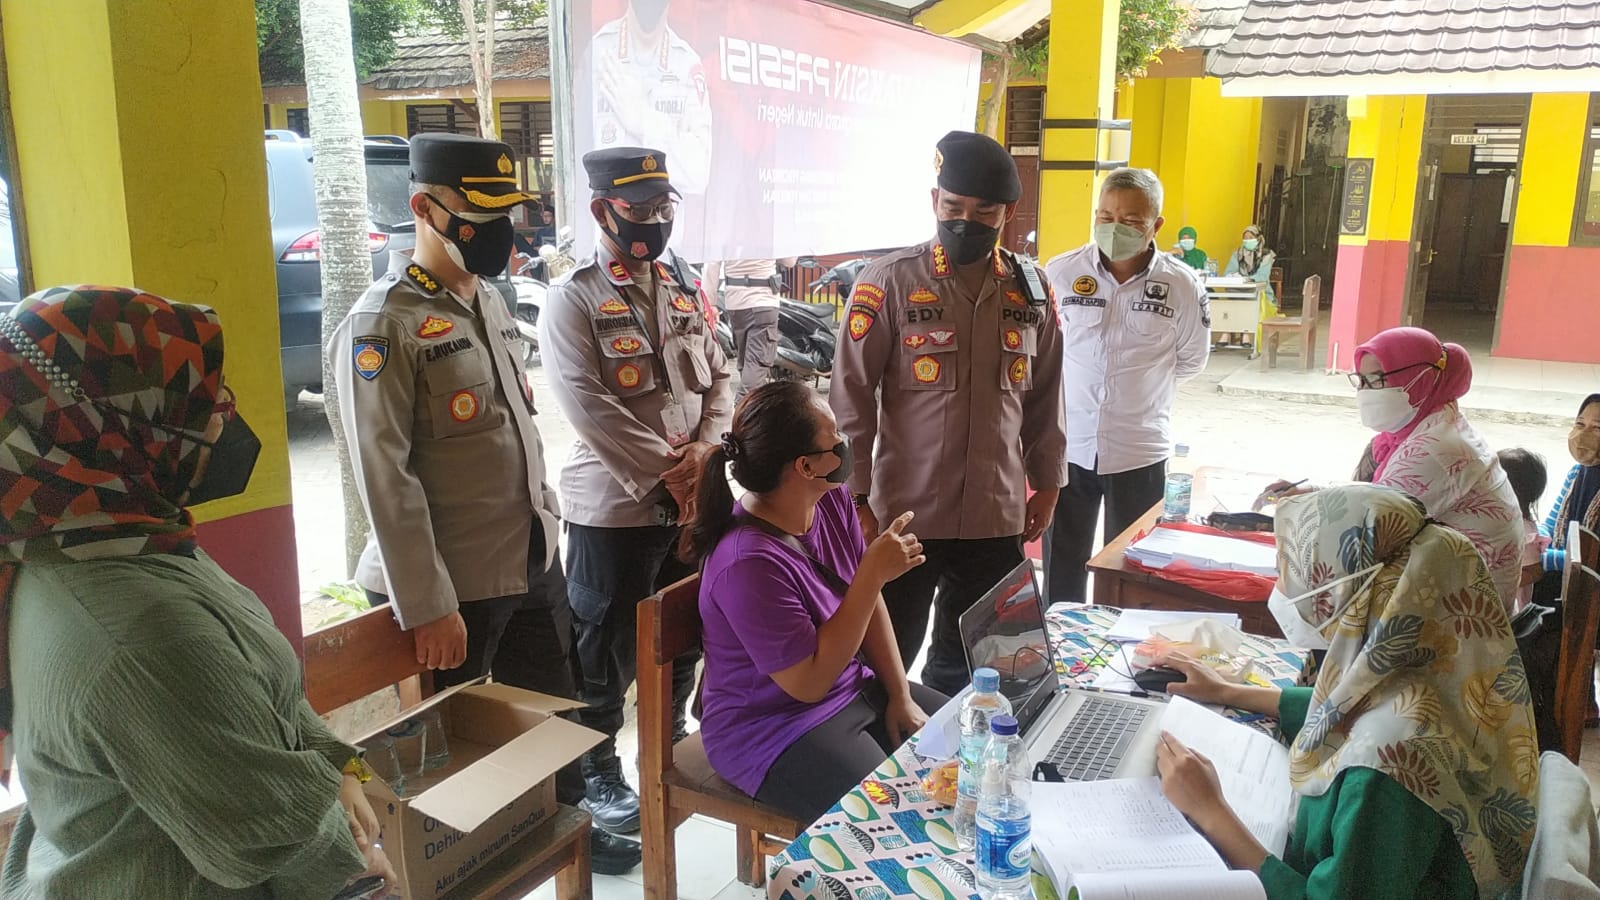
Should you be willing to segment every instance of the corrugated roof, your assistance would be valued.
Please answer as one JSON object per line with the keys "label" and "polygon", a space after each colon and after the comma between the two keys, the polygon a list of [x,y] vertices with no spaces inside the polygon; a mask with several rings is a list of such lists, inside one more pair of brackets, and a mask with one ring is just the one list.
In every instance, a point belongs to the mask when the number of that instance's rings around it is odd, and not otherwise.
{"label": "corrugated roof", "polygon": [[1250,0],[1230,39],[1208,56],[1207,73],[1224,78],[1343,77],[1576,70],[1600,67],[1600,3],[1595,0]]}
{"label": "corrugated roof", "polygon": [[1195,16],[1189,32],[1179,43],[1183,48],[1213,49],[1222,46],[1228,41],[1244,13],[1250,0],[1195,0],[1190,4]]}
{"label": "corrugated roof", "polygon": [[[382,90],[438,89],[473,84],[474,80],[466,40],[441,33],[397,37],[395,57],[387,65],[373,72],[363,83]],[[549,77],[548,33],[545,25],[539,24],[529,28],[499,28],[495,34],[495,79],[531,79]]]}

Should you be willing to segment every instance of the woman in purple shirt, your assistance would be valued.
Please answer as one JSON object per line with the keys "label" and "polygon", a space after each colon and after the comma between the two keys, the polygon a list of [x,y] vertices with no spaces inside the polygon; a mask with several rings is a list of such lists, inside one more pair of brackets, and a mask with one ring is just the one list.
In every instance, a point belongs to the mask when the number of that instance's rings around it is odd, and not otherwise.
{"label": "woman in purple shirt", "polygon": [[[924,561],[921,543],[906,528],[913,514],[904,513],[869,546],[865,545],[845,483],[851,466],[850,446],[837,430],[832,413],[808,385],[776,381],[753,390],[737,408],[731,430],[706,463],[697,504],[701,514],[683,536],[683,558],[703,563],[700,596],[705,666],[700,727],[708,759],[719,775],[746,793],[803,821],[814,821],[877,766],[947,698],[907,679],[880,591],[883,585]],[[724,473],[730,461],[734,478],[749,492],[736,504]]]}

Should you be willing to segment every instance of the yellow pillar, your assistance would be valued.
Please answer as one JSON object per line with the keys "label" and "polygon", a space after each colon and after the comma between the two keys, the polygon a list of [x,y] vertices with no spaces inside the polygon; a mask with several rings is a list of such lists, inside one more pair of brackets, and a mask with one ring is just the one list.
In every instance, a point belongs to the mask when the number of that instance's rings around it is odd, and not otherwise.
{"label": "yellow pillar", "polygon": [[1100,177],[1097,164],[1104,159],[1104,143],[1096,124],[1112,119],[1114,113],[1115,61],[1119,0],[1052,0],[1048,50],[1049,60],[1045,100],[1045,128],[1042,148],[1039,223],[1039,252],[1044,259],[1087,241]]}
{"label": "yellow pillar", "polygon": [[26,202],[27,234],[36,286],[87,283],[133,285],[172,299],[210,305],[219,311],[225,331],[225,375],[264,446],[247,493],[197,508],[202,544],[228,571],[260,595],[293,641],[299,638],[298,586],[279,357],[277,299],[270,237],[253,8],[250,4],[192,0],[132,4],[113,0],[0,0],[19,169],[12,184]]}

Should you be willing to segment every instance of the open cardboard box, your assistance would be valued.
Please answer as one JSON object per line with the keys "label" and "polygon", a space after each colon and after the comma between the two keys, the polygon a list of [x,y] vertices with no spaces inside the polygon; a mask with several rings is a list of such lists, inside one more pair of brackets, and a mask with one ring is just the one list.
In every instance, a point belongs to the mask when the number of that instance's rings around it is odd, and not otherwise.
{"label": "open cardboard box", "polygon": [[403,799],[378,776],[364,786],[380,825],[380,840],[400,879],[399,894],[412,900],[432,900],[445,894],[552,816],[557,807],[553,777],[557,770],[603,740],[601,734],[556,716],[583,704],[481,680],[447,689],[356,742],[361,746],[396,725],[437,707],[447,734],[450,758],[446,767],[426,773],[423,791]]}

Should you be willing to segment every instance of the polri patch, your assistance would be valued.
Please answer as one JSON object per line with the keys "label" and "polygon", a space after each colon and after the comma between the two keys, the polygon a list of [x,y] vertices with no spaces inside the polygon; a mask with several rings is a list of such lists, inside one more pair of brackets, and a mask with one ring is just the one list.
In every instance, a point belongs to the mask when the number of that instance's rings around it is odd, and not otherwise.
{"label": "polri patch", "polygon": [[621,353],[630,355],[636,353],[643,346],[641,341],[630,335],[625,335],[612,341],[611,345],[613,349]]}
{"label": "polri patch", "polygon": [[1014,305],[1021,306],[1027,305],[1027,301],[1021,292],[1016,290],[1006,290],[1007,301]]}
{"label": "polri patch", "polygon": [[472,420],[478,415],[479,405],[476,395],[469,390],[462,390],[453,395],[450,402],[450,412],[453,419],[458,422],[464,423]]}
{"label": "polri patch", "polygon": [[1015,328],[1004,330],[1003,339],[1004,346],[1009,350],[1019,350],[1022,346],[1023,342],[1020,330]]}
{"label": "polri patch", "polygon": [[875,321],[875,317],[865,309],[853,309],[848,319],[847,328],[852,339],[858,341],[865,337]]}
{"label": "polri patch", "polygon": [[672,297],[670,303],[671,307],[679,312],[688,313],[696,312],[697,308],[694,303],[687,297],[680,294]]}
{"label": "polri patch", "polygon": [[619,386],[625,389],[630,389],[635,387],[640,383],[641,375],[639,367],[632,364],[622,365],[617,371],[616,380]]}
{"label": "polri patch", "polygon": [[932,383],[938,380],[943,365],[934,356],[924,355],[916,359],[912,365],[913,377],[920,383]]}
{"label": "polri patch", "polygon": [[1025,356],[1020,356],[1011,363],[1008,372],[1009,380],[1014,384],[1021,384],[1026,378],[1028,370],[1028,358]]}
{"label": "polri patch", "polygon": [[451,320],[430,316],[426,317],[417,332],[419,337],[427,339],[441,337],[453,331],[454,324]]}
{"label": "polri patch", "polygon": [[622,300],[615,298],[610,298],[599,305],[599,312],[610,315],[620,314],[624,314],[629,311],[629,307]]}
{"label": "polri patch", "polygon": [[389,350],[389,340],[381,336],[367,335],[354,338],[353,355],[353,364],[357,375],[368,381],[374,380],[385,367]]}

